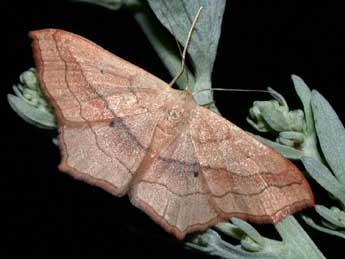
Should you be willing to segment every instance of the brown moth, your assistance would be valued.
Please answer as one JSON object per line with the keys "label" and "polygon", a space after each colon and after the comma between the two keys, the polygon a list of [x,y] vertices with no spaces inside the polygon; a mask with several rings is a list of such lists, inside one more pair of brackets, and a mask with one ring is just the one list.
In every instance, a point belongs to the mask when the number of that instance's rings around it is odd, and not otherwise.
{"label": "brown moth", "polygon": [[62,158],[59,169],[79,179],[100,187],[116,196],[128,194],[132,203],[145,212],[156,222],[179,239],[183,239],[187,233],[205,230],[216,223],[237,217],[257,223],[275,223],[288,215],[301,209],[314,205],[314,199],[310,187],[302,173],[288,160],[278,153],[260,142],[227,120],[209,110],[198,105],[189,91],[172,89],[169,85],[147,72],[125,61],[82,37],[65,31],[53,29],[31,31],[29,35],[33,40],[33,51],[39,79],[44,93],[53,107],[59,127],[59,142]]}

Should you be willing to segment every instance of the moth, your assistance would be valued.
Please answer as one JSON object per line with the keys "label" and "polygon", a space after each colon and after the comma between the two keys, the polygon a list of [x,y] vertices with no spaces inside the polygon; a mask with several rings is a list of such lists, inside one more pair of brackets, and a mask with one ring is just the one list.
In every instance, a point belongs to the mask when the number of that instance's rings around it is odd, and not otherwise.
{"label": "moth", "polygon": [[58,168],[76,178],[100,187],[116,196],[128,195],[133,205],[141,209],[166,230],[182,240],[189,232],[203,231],[219,222],[237,217],[257,223],[275,223],[288,215],[301,209],[314,205],[314,198],[309,185],[302,173],[287,159],[216,113],[198,105],[189,91],[172,89],[168,84],[138,67],[114,55],[92,42],[78,35],[57,29],[46,29],[30,32],[38,77],[43,91],[54,110],[57,120],[59,132],[59,144],[62,160]]}

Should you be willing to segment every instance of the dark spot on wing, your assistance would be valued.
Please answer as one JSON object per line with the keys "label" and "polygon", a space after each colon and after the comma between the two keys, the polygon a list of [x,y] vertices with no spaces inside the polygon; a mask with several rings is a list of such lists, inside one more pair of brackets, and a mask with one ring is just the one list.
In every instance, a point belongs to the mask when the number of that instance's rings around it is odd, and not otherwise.
{"label": "dark spot on wing", "polygon": [[116,125],[115,126],[116,120],[111,120],[109,124],[110,127],[114,128]]}

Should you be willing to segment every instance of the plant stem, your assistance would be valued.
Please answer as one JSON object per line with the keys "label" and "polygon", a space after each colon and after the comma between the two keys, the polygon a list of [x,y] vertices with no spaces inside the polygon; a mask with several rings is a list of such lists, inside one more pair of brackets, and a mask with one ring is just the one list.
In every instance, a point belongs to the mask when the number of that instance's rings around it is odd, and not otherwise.
{"label": "plant stem", "polygon": [[308,259],[311,258],[315,259],[320,258],[325,258],[325,257],[313,242],[308,235],[293,216],[289,216],[276,224],[275,223],[275,227],[287,245],[287,252],[294,253],[292,257],[290,254],[291,258],[304,258]]}

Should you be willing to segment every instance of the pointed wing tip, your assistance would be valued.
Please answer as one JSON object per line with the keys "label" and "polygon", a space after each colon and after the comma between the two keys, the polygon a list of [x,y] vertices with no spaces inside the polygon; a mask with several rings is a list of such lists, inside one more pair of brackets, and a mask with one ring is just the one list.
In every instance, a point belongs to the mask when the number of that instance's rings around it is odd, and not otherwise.
{"label": "pointed wing tip", "polygon": [[31,38],[34,38],[40,35],[49,35],[53,34],[57,32],[69,33],[71,33],[64,30],[55,28],[46,28],[42,29],[32,30],[28,32],[28,36]]}
{"label": "pointed wing tip", "polygon": [[[51,36],[56,33],[59,30],[55,29],[40,29],[42,30],[37,30],[29,31],[28,34],[29,37],[32,41],[32,45],[33,55],[37,69],[39,70],[42,68],[43,58],[41,54],[41,52],[40,41],[43,40],[53,37]],[[38,75],[41,83],[40,73],[38,73]]]}
{"label": "pointed wing tip", "polygon": [[40,36],[45,35],[51,35],[57,32],[58,31],[62,31],[62,30],[50,28],[45,28],[47,29],[41,29],[29,31],[28,34],[29,38],[33,39],[34,40],[39,38]]}
{"label": "pointed wing tip", "polygon": [[61,29],[49,28],[44,28],[46,29],[41,29],[29,31],[28,33],[28,37],[33,40],[33,44],[42,40],[52,39],[53,36],[57,34],[62,35],[75,36],[81,38],[83,38],[82,37],[75,34]]}

